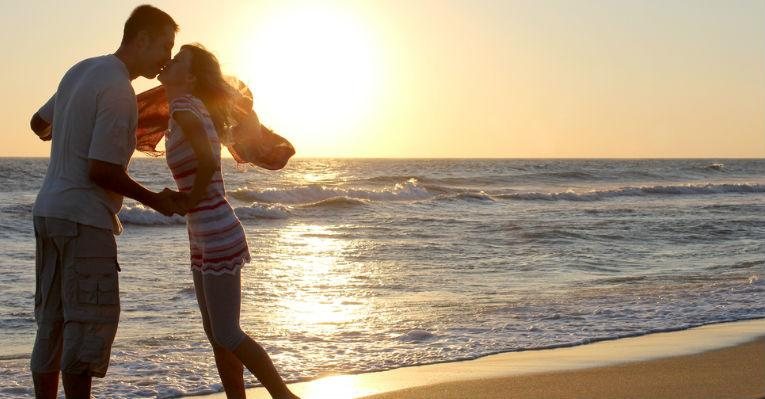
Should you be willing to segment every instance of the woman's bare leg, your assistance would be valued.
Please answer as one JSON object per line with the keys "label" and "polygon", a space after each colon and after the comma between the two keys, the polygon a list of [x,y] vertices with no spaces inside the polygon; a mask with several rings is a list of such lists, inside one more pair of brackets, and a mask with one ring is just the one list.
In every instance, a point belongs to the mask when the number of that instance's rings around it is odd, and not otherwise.
{"label": "woman's bare leg", "polygon": [[[239,328],[239,317],[241,302],[241,276],[239,272],[232,275],[204,275],[195,270],[194,280],[206,335],[213,346],[220,377],[228,398],[238,398],[235,394],[240,394],[239,387],[243,387],[242,365],[248,368],[268,391],[274,399],[301,399],[290,391],[278,373],[271,359],[264,349]],[[231,352],[227,348],[234,348]]]}
{"label": "woman's bare leg", "polygon": [[234,352],[237,357],[258,379],[268,391],[274,399],[300,399],[297,395],[293,394],[286,385],[281,377],[278,373],[271,359],[264,349],[256,342],[246,335]]}
{"label": "woman's bare leg", "polygon": [[242,363],[234,353],[222,347],[213,344],[213,350],[216,364],[221,381],[228,399],[242,399],[246,398],[243,374],[243,367]]}
{"label": "woman's bare leg", "polygon": [[201,272],[194,270],[193,276],[195,291],[201,314],[204,331],[213,349],[215,361],[224,390],[228,399],[236,399],[245,398],[245,390],[243,376],[243,367],[242,362],[238,359],[234,353],[219,345],[214,340],[210,323],[210,317],[207,308],[208,307],[203,278]]}

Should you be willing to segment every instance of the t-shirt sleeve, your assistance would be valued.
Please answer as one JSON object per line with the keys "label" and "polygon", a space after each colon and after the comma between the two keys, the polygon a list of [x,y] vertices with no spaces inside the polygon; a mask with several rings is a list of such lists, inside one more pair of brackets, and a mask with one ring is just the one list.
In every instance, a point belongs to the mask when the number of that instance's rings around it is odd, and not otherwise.
{"label": "t-shirt sleeve", "polygon": [[179,97],[172,100],[169,106],[170,110],[171,117],[175,112],[184,111],[191,112],[195,116],[201,121],[203,120],[202,114],[194,103],[190,98],[186,97]]}
{"label": "t-shirt sleeve", "polygon": [[97,104],[96,117],[88,154],[88,158],[126,166],[135,149],[136,98],[131,91],[118,87],[110,87],[101,92]]}
{"label": "t-shirt sleeve", "polygon": [[45,121],[51,124],[53,120],[55,103],[56,93],[37,111],[38,116]]}

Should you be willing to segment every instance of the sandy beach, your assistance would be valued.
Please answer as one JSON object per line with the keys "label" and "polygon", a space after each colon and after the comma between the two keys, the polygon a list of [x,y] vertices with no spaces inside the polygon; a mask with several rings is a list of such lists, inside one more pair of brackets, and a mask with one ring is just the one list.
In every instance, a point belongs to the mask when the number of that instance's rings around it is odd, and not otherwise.
{"label": "sandy beach", "polygon": [[587,398],[591,399],[624,398],[758,398],[765,397],[765,338],[750,343],[694,355],[690,355],[581,370],[556,372],[445,383],[369,396],[368,399],[392,399],[525,398]]}
{"label": "sandy beach", "polygon": [[[402,368],[380,372],[355,375],[338,375],[290,385],[294,391],[306,399],[337,398],[396,399],[503,398],[765,398],[765,319],[711,325],[679,331],[653,334],[556,349],[503,353],[472,360]],[[270,398],[263,388],[248,389],[249,398]],[[203,397],[217,399],[226,398],[222,393]]]}

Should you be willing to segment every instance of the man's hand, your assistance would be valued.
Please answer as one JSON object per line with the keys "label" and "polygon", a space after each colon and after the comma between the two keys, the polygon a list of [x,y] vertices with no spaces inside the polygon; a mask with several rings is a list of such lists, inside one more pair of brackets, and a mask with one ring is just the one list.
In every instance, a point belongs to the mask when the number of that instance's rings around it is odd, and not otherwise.
{"label": "man's hand", "polygon": [[33,131],[41,140],[45,141],[49,141],[52,139],[52,135],[51,124],[46,121],[40,117],[38,113],[35,113],[32,118],[30,122],[30,127]]}
{"label": "man's hand", "polygon": [[165,188],[162,193],[166,192],[174,203],[176,208],[176,213],[182,216],[186,214],[194,206],[191,206],[189,194],[184,192],[180,192]]}
{"label": "man's hand", "polygon": [[158,193],[152,192],[131,179],[121,165],[111,163],[93,159],[89,159],[89,178],[96,184],[104,189],[123,195],[136,200],[167,216],[171,216],[175,213],[184,216],[187,212],[188,208],[185,201],[176,201],[176,199],[186,195],[166,188],[162,191]]}
{"label": "man's hand", "polygon": [[166,216],[171,216],[176,213],[183,216],[188,212],[187,199],[187,194],[174,191],[166,187],[164,190],[156,194],[156,198],[149,206]]}
{"label": "man's hand", "polygon": [[52,139],[52,130],[50,125],[45,129],[39,134],[38,133],[38,138],[43,141],[51,141]]}

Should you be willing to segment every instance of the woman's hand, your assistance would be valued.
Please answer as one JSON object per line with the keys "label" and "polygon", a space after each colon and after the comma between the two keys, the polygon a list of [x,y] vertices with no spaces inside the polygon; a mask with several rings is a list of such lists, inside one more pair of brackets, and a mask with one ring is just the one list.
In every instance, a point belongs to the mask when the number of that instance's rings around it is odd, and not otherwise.
{"label": "woman's hand", "polygon": [[178,210],[177,214],[184,215],[196,204],[191,204],[190,194],[182,192],[177,192],[166,187],[161,193],[161,195],[168,195],[175,205]]}

